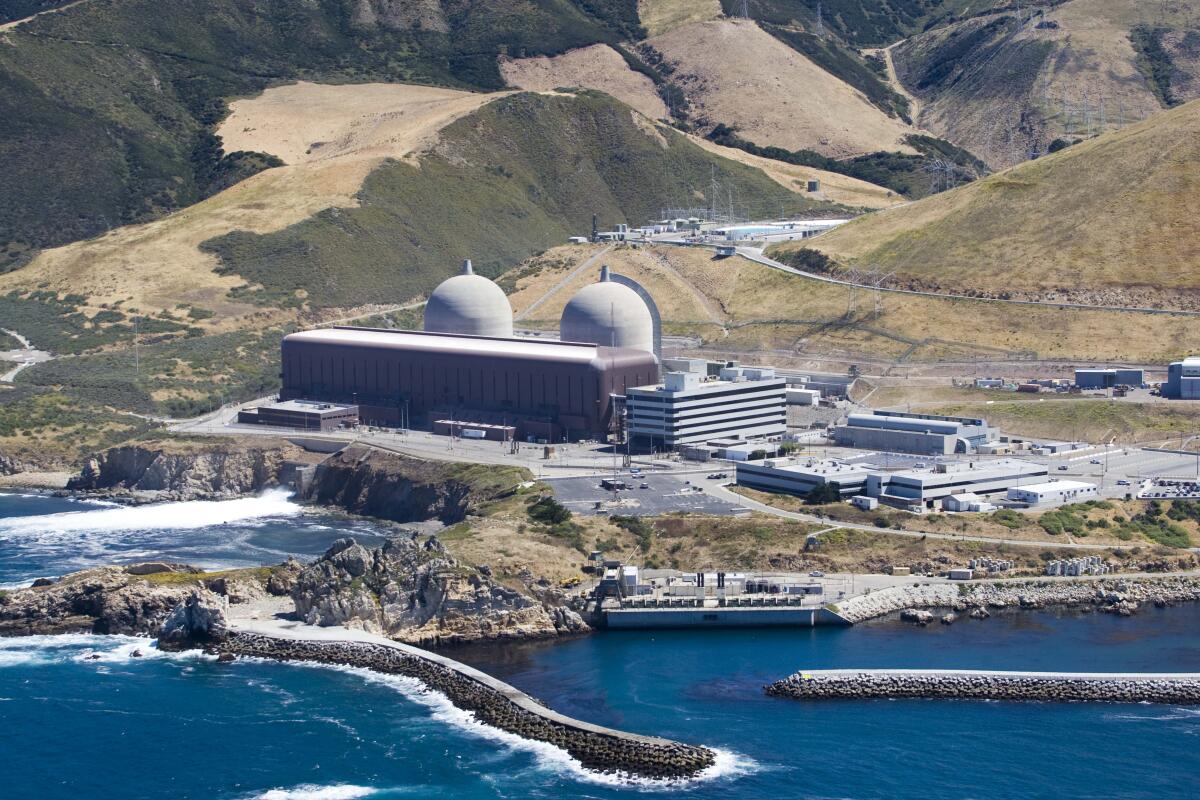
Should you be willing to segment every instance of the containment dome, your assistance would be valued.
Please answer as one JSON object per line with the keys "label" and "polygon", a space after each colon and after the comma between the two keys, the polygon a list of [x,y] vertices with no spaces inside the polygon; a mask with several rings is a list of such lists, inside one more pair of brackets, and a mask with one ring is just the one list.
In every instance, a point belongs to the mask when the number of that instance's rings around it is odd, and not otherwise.
{"label": "containment dome", "polygon": [[495,337],[513,337],[513,314],[511,306],[503,291],[493,281],[474,273],[470,260],[465,260],[461,273],[442,282],[431,294],[424,310],[424,331]]}
{"label": "containment dome", "polygon": [[602,267],[600,282],[586,286],[573,297],[564,308],[560,322],[560,338],[564,341],[591,343],[603,346],[622,347],[654,352],[653,320],[647,305],[633,289],[610,280],[608,267]]}

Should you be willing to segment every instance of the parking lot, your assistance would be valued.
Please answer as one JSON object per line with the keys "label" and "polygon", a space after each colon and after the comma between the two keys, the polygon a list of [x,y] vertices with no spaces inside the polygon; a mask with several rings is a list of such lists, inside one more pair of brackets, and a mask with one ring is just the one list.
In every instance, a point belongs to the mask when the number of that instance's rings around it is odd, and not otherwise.
{"label": "parking lot", "polygon": [[601,487],[601,480],[613,478],[611,474],[604,476],[546,478],[545,481],[553,486],[556,499],[573,512],[584,515],[611,514],[638,516],[682,512],[717,514],[746,513],[740,507],[715,498],[693,487],[707,484],[732,481],[733,471],[728,470],[729,478],[721,481],[707,479],[707,473],[672,474],[658,473],[639,476],[624,470],[617,476],[628,488],[615,491]]}

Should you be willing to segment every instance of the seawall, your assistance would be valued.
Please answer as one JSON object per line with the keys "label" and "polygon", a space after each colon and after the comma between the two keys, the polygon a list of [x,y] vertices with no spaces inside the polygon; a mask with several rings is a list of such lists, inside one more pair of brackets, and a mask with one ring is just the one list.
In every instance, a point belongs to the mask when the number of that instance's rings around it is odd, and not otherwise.
{"label": "seawall", "polygon": [[690,779],[715,763],[715,753],[708,748],[613,730],[567,717],[551,710],[521,691],[480,671],[440,655],[402,644],[341,630],[350,640],[336,638],[325,628],[321,638],[302,638],[303,632],[289,632],[286,636],[236,628],[214,648],[220,652],[282,660],[297,660],[360,667],[384,673],[412,677],[446,696],[456,707],[472,712],[480,722],[528,739],[550,743],[566,751],[588,769],[609,773],[624,773],[634,777],[662,779]]}
{"label": "seawall", "polygon": [[1093,701],[1163,703],[1189,705],[1200,704],[1200,673],[1144,673],[1140,674],[1090,673],[1002,672],[965,670],[822,670],[799,672],[764,688],[768,695],[804,700],[890,698],[976,699],[1022,701]]}
{"label": "seawall", "polygon": [[975,609],[1038,608],[1050,606],[1087,607],[1119,613],[1132,613],[1141,602],[1163,605],[1200,600],[1200,574],[1153,577],[1134,577],[1111,576],[1064,579],[1018,579],[922,584],[890,587],[844,600],[832,607],[850,623],[857,623],[911,608],[916,609],[948,608],[961,612]]}
{"label": "seawall", "polygon": [[808,627],[834,625],[844,626],[851,623],[835,612],[823,607],[767,607],[740,608],[640,608],[610,609],[602,612],[603,624],[610,629],[732,628],[743,627]]}

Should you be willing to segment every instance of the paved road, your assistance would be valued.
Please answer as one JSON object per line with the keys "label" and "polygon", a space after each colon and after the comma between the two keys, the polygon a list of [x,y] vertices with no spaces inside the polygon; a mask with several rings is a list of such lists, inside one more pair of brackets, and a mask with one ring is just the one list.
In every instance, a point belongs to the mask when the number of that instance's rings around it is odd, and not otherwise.
{"label": "paved road", "polygon": [[[976,297],[961,294],[939,293],[880,286],[879,291],[939,299],[946,299],[996,303],[1025,306],[1037,306],[1051,308],[1153,314],[1192,317],[1200,317],[1200,312],[1143,307],[1137,307],[1094,305],[1075,303]],[[877,287],[862,284],[857,284],[823,275],[800,270],[765,256],[762,250],[749,247],[736,247],[735,252],[751,261],[788,273],[832,284],[873,290]],[[696,246],[715,247],[717,245],[692,245]],[[885,210],[874,213],[887,213]]]}
{"label": "paved road", "polygon": [[1025,547],[1056,548],[1067,548],[1085,550],[1109,550],[1116,546],[1111,544],[1086,544],[1062,541],[1036,541],[965,535],[928,531],[899,530],[862,524],[836,522],[810,514],[788,511],[770,506],[740,495],[722,486],[701,484],[706,492],[717,498],[757,511],[788,519],[823,525],[835,525],[839,528],[859,530],[880,534],[901,536],[911,538],[925,538],[949,541],[969,541]]}
{"label": "paved road", "polygon": [[7,362],[14,362],[15,366],[0,376],[0,382],[12,383],[22,370],[34,364],[49,361],[55,357],[49,352],[35,349],[27,338],[15,331],[0,328],[1,331],[15,339],[22,345],[22,349],[0,352],[0,361]]}

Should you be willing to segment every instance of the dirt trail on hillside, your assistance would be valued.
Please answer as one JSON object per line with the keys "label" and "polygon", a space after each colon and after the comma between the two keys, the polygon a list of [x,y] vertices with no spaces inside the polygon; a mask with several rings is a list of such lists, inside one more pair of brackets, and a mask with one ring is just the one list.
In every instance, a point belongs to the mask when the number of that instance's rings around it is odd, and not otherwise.
{"label": "dirt trail on hillside", "polygon": [[41,16],[48,14],[58,13],[90,1],[88,0],[74,0],[76,1],[56,8],[43,10],[26,17],[8,22],[0,23],[0,33],[14,29],[18,26],[35,18]]}
{"label": "dirt trail on hillside", "polygon": [[409,158],[436,144],[438,130],[502,94],[478,94],[418,86],[371,84],[330,86],[302,83],[268,90],[258,97],[234,102],[231,115],[219,129],[226,151],[255,150],[273,153],[288,162],[288,166],[267,170],[199,203],[150,223],[121,227],[96,238],[44,251],[27,267],[0,277],[0,292],[41,288],[88,296],[91,307],[122,301],[146,314],[187,303],[216,313],[200,325],[217,330],[269,324],[292,315],[229,299],[229,290],[244,283],[241,277],[217,275],[217,257],[199,250],[200,243],[236,230],[267,234],[301,221],[328,207],[354,207],[364,179],[386,158]]}
{"label": "dirt trail on hillside", "polygon": [[914,153],[901,139],[915,130],[880,111],[859,92],[746,19],[693,23],[647,41],[677,68],[671,79],[683,88],[693,105],[693,117],[734,125],[742,136],[756,144],[780,146],[791,150],[812,149],[830,157],[843,157],[880,150]]}
{"label": "dirt trail on hillside", "polygon": [[559,56],[517,59],[501,58],[498,63],[501,75],[509,86],[532,91],[547,92],[562,87],[578,87],[594,89],[608,93],[652,119],[667,118],[668,111],[650,78],[633,71],[618,52],[607,45],[599,44],[570,51]]}

